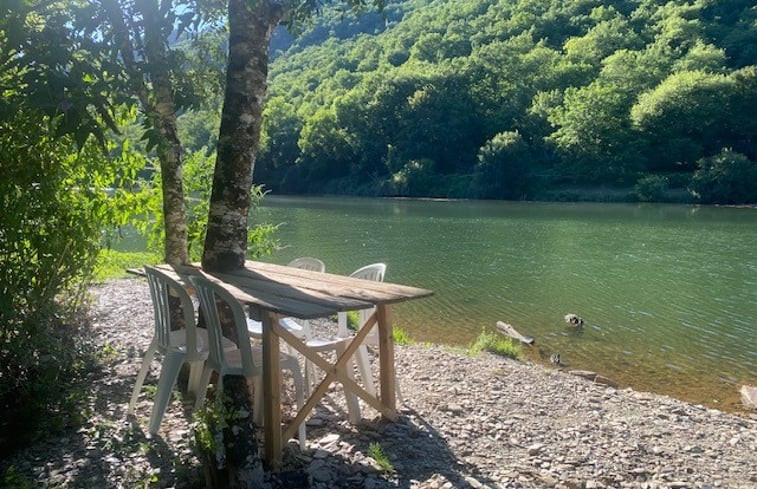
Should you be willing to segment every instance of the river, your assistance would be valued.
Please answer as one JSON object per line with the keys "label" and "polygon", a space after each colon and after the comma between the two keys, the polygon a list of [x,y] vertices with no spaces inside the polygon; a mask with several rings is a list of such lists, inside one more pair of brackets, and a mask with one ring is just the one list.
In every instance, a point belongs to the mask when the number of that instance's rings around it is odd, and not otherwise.
{"label": "river", "polygon": [[[526,203],[268,196],[255,219],[281,224],[278,235],[284,248],[265,260],[281,263],[302,255],[322,258],[329,272],[347,274],[363,265],[378,261],[388,264],[386,280],[434,290],[434,297],[395,306],[395,323],[417,340],[462,345],[472,342],[483,329],[493,330],[497,319],[510,323],[523,333],[536,338],[536,347],[526,348],[529,358],[543,360],[557,352],[570,369],[592,369],[627,387],[657,392],[727,410],[737,409],[739,384],[757,382],[757,210],[748,208],[695,207],[679,205],[567,203]],[[562,318],[566,313],[580,314],[586,325],[579,331],[569,328]]]}

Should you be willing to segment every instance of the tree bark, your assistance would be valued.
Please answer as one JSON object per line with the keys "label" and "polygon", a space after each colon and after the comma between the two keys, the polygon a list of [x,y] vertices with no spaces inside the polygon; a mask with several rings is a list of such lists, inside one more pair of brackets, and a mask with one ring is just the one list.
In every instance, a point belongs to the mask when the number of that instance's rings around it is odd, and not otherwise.
{"label": "tree bark", "polygon": [[[243,267],[246,257],[253,168],[259,142],[268,68],[268,52],[271,34],[283,15],[281,6],[268,1],[229,0],[228,8],[229,30],[229,52],[226,80],[226,86],[208,220],[208,226],[202,260],[203,268],[208,271],[227,271]],[[251,415],[227,420],[230,427],[223,431],[224,465],[205,468],[215,475],[205,479],[221,488],[245,488],[259,487],[262,483],[263,470],[254,433],[253,419]],[[228,377],[225,384],[230,400],[229,413],[252,413],[247,384],[242,377]]]}
{"label": "tree bark", "polygon": [[[152,0],[136,3],[143,17],[144,37],[144,55],[147,62],[144,68],[140,67],[134,56],[135,50],[123,11],[116,0],[103,0],[102,4],[105,9],[113,31],[113,37],[122,59],[134,94],[139,99],[143,112],[158,136],[157,153],[161,167],[165,241],[164,250],[166,262],[170,264],[185,264],[189,263],[188,250],[188,239],[182,175],[182,151],[177,129],[175,105],[173,95],[173,87],[168,70],[165,31],[161,22],[165,21],[167,12],[162,12],[156,1]],[[152,86],[151,90],[146,81],[146,75]]]}
{"label": "tree bark", "polygon": [[203,267],[209,270],[222,271],[232,270],[243,266],[247,247],[250,195],[255,158],[259,144],[263,105],[267,87],[268,53],[271,34],[283,15],[283,8],[274,2],[260,1],[230,0],[228,8],[229,28],[229,53],[226,82],[226,89],[219,135],[217,156],[211,197],[207,232],[202,259]]}
{"label": "tree bark", "polygon": [[[167,58],[165,32],[161,21],[166,18],[166,12],[161,12],[156,1],[136,2],[141,8],[144,25],[144,45],[147,62],[146,69],[152,83],[154,101],[146,115],[151,119],[151,124],[158,134],[157,154],[161,165],[164,225],[165,229],[165,259],[168,264],[188,264],[188,237],[182,175],[182,149],[178,134],[176,112],[173,94],[173,87],[168,69],[169,64]],[[171,3],[162,2],[167,6]]]}

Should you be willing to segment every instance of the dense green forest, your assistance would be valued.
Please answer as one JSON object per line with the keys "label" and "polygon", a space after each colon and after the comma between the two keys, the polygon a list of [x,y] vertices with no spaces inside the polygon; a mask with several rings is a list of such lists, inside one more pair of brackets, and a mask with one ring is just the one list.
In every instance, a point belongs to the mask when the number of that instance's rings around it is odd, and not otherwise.
{"label": "dense green forest", "polygon": [[[356,16],[328,10],[298,38],[281,31],[274,40],[261,152],[253,178],[275,192],[523,199],[588,199],[596,189],[608,189],[608,198],[739,203],[757,201],[757,65],[757,8],[752,0],[628,1],[570,0],[411,0],[390,2],[383,14],[374,12]],[[214,132],[206,126],[216,118],[194,113],[183,126],[191,128],[195,149],[206,144]]]}

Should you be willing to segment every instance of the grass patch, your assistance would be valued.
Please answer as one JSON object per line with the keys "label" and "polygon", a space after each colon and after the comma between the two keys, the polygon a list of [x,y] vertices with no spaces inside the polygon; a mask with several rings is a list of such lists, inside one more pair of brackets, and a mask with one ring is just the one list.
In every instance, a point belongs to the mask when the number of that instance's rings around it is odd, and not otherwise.
{"label": "grass patch", "polygon": [[95,282],[103,282],[109,279],[123,278],[127,276],[126,268],[140,268],[145,264],[156,264],[161,262],[161,258],[158,254],[149,252],[127,252],[105,249],[103,249],[98,257],[97,265],[95,269],[94,278]]}
{"label": "grass patch", "polygon": [[515,341],[510,338],[506,338],[494,332],[482,331],[470,349],[471,354],[476,354],[482,351],[487,351],[502,356],[515,359],[519,358],[521,353],[520,347]]}
{"label": "grass patch", "polygon": [[380,444],[376,442],[374,442],[369,445],[368,450],[368,456],[372,458],[383,471],[390,473],[394,473],[395,469],[390,461],[384,452]]}
{"label": "grass patch", "polygon": [[396,327],[393,330],[393,340],[396,345],[404,346],[408,346],[414,344],[415,342],[404,329]]}
{"label": "grass patch", "polygon": [[359,311],[347,311],[346,315],[347,317],[347,326],[349,330],[357,331],[360,325],[360,315]]}

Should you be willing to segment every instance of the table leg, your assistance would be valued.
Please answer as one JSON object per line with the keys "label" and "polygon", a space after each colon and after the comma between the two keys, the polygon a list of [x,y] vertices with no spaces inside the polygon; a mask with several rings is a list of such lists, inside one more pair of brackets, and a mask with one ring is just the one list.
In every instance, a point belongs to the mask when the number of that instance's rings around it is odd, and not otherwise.
{"label": "table leg", "polygon": [[389,305],[378,305],[376,311],[377,322],[378,324],[380,368],[380,386],[381,402],[391,413],[396,413],[396,398],[394,354],[393,331],[391,320],[391,309]]}
{"label": "table leg", "polygon": [[282,452],[283,451],[281,425],[280,378],[279,336],[274,332],[274,324],[278,319],[277,315],[266,311],[262,317],[262,338],[263,370],[262,374],[263,384],[264,438],[264,454],[265,462],[272,468],[279,468],[282,463]]}

